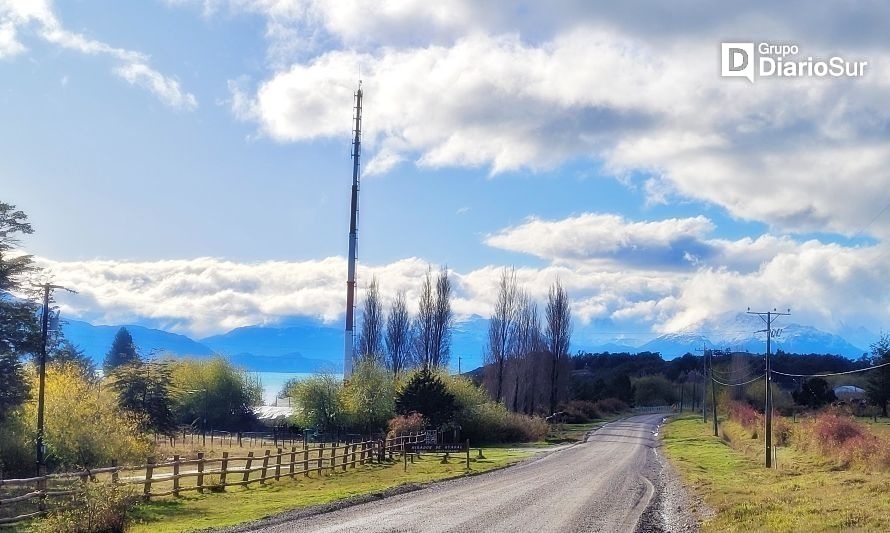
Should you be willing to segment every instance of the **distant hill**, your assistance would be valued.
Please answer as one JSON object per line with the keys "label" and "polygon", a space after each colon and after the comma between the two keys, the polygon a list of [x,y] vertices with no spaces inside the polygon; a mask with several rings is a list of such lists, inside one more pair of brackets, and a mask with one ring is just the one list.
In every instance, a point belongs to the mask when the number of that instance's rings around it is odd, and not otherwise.
{"label": "distant hill", "polygon": [[[214,352],[211,348],[186,336],[132,324],[124,325],[130,333],[140,353],[147,356],[155,351],[172,353],[177,355],[208,356]],[[62,328],[66,338],[81,349],[88,356],[101,366],[115,336],[121,325],[93,325],[86,322],[74,320],[63,320]]]}
{"label": "distant hill", "polygon": [[[342,371],[343,345],[343,324],[331,324],[312,317],[291,317],[276,326],[260,325],[237,328],[224,334],[207,337],[196,341],[186,336],[136,325],[126,325],[141,353],[148,354],[155,350],[175,355],[204,357],[216,353],[226,355],[235,363],[252,371],[277,372],[314,372],[320,370]],[[598,333],[620,332],[617,326],[603,320],[576,330],[571,346],[572,354],[580,350],[592,353],[636,353],[644,351],[660,352],[667,360],[688,353],[695,353],[704,346],[760,353],[764,351],[764,336],[755,332],[764,326],[758,317],[741,313],[728,313],[700,323],[686,331],[658,336],[634,346],[628,344],[627,340],[610,342]],[[774,340],[773,349],[794,353],[830,353],[856,359],[866,350],[849,342],[844,337],[790,322],[777,321],[776,328],[782,328],[782,334]],[[459,356],[463,372],[483,365],[483,349],[487,341],[488,319],[475,315],[466,320],[455,323],[451,341],[451,369],[457,370]],[[66,336],[97,362],[101,363],[120,325],[96,325],[69,319],[63,326]],[[858,339],[867,339],[869,333],[861,328],[855,331]]]}

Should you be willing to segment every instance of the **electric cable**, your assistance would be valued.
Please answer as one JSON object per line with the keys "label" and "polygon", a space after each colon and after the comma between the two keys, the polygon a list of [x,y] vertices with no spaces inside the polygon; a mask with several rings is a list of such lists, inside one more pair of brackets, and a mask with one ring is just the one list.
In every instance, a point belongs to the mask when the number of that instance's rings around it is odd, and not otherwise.
{"label": "electric cable", "polygon": [[890,365],[890,362],[866,368],[842,372],[818,374],[798,374],[786,373],[775,370],[771,370],[771,372],[780,375],[791,377],[826,377],[863,372],[883,367]]}

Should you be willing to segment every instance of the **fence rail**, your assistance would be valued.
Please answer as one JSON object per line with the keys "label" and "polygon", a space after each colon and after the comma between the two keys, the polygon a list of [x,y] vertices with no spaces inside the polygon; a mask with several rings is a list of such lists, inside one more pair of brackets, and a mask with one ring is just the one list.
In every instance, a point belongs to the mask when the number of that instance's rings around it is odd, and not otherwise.
{"label": "fence rail", "polygon": [[[241,486],[300,476],[309,477],[314,473],[320,476],[326,473],[345,472],[360,465],[391,460],[395,454],[404,454],[409,444],[420,442],[424,438],[418,433],[388,439],[370,440],[352,443],[321,443],[314,447],[293,446],[265,449],[262,455],[255,455],[252,451],[244,455],[231,455],[225,450],[220,458],[207,458],[201,452],[196,459],[184,459],[175,454],[172,459],[159,462],[151,457],[142,465],[110,467],[19,479],[0,479],[0,526],[17,523],[49,512],[48,504],[52,499],[72,495],[77,492],[77,482],[84,483],[90,480],[105,481],[124,486],[141,486],[141,497],[146,501],[156,497],[176,496],[189,491],[224,491],[226,487]],[[28,503],[36,506],[36,510],[23,508]],[[5,516],[5,509],[10,509],[16,514]],[[57,485],[50,490],[51,483]]]}

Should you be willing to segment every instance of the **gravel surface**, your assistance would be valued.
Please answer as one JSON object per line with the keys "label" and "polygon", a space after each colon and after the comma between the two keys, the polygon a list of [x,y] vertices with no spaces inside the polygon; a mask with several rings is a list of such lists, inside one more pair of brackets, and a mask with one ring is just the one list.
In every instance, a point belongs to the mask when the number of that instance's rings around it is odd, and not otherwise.
{"label": "gravel surface", "polygon": [[676,471],[662,453],[659,445],[649,450],[648,460],[643,474],[654,483],[655,493],[648,506],[641,517],[637,527],[638,532],[652,533],[665,532],[700,532],[700,517],[705,517],[709,512],[703,502],[690,494],[683,485]]}
{"label": "gravel surface", "polygon": [[655,492],[655,487],[648,478],[658,479],[652,458],[653,449],[658,445],[657,428],[662,420],[662,415],[642,415],[611,423],[590,435],[585,442],[510,468],[431,485],[423,489],[354,505],[329,512],[307,516],[306,510],[283,514],[270,519],[239,527],[238,531],[287,532],[296,531],[345,532],[438,531],[529,532],[584,531],[635,531]]}

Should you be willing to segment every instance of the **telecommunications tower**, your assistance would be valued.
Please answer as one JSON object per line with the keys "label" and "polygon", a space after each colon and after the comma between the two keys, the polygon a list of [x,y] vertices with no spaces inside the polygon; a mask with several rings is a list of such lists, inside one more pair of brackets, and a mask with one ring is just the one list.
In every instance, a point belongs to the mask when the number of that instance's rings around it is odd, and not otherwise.
{"label": "telecommunications tower", "polygon": [[351,197],[350,234],[349,232],[348,255],[347,304],[346,313],[344,367],[344,379],[348,379],[352,372],[354,352],[354,311],[357,238],[359,181],[360,167],[361,130],[362,96],[361,80],[354,96],[355,100],[354,134],[352,154],[353,162],[353,179]]}

